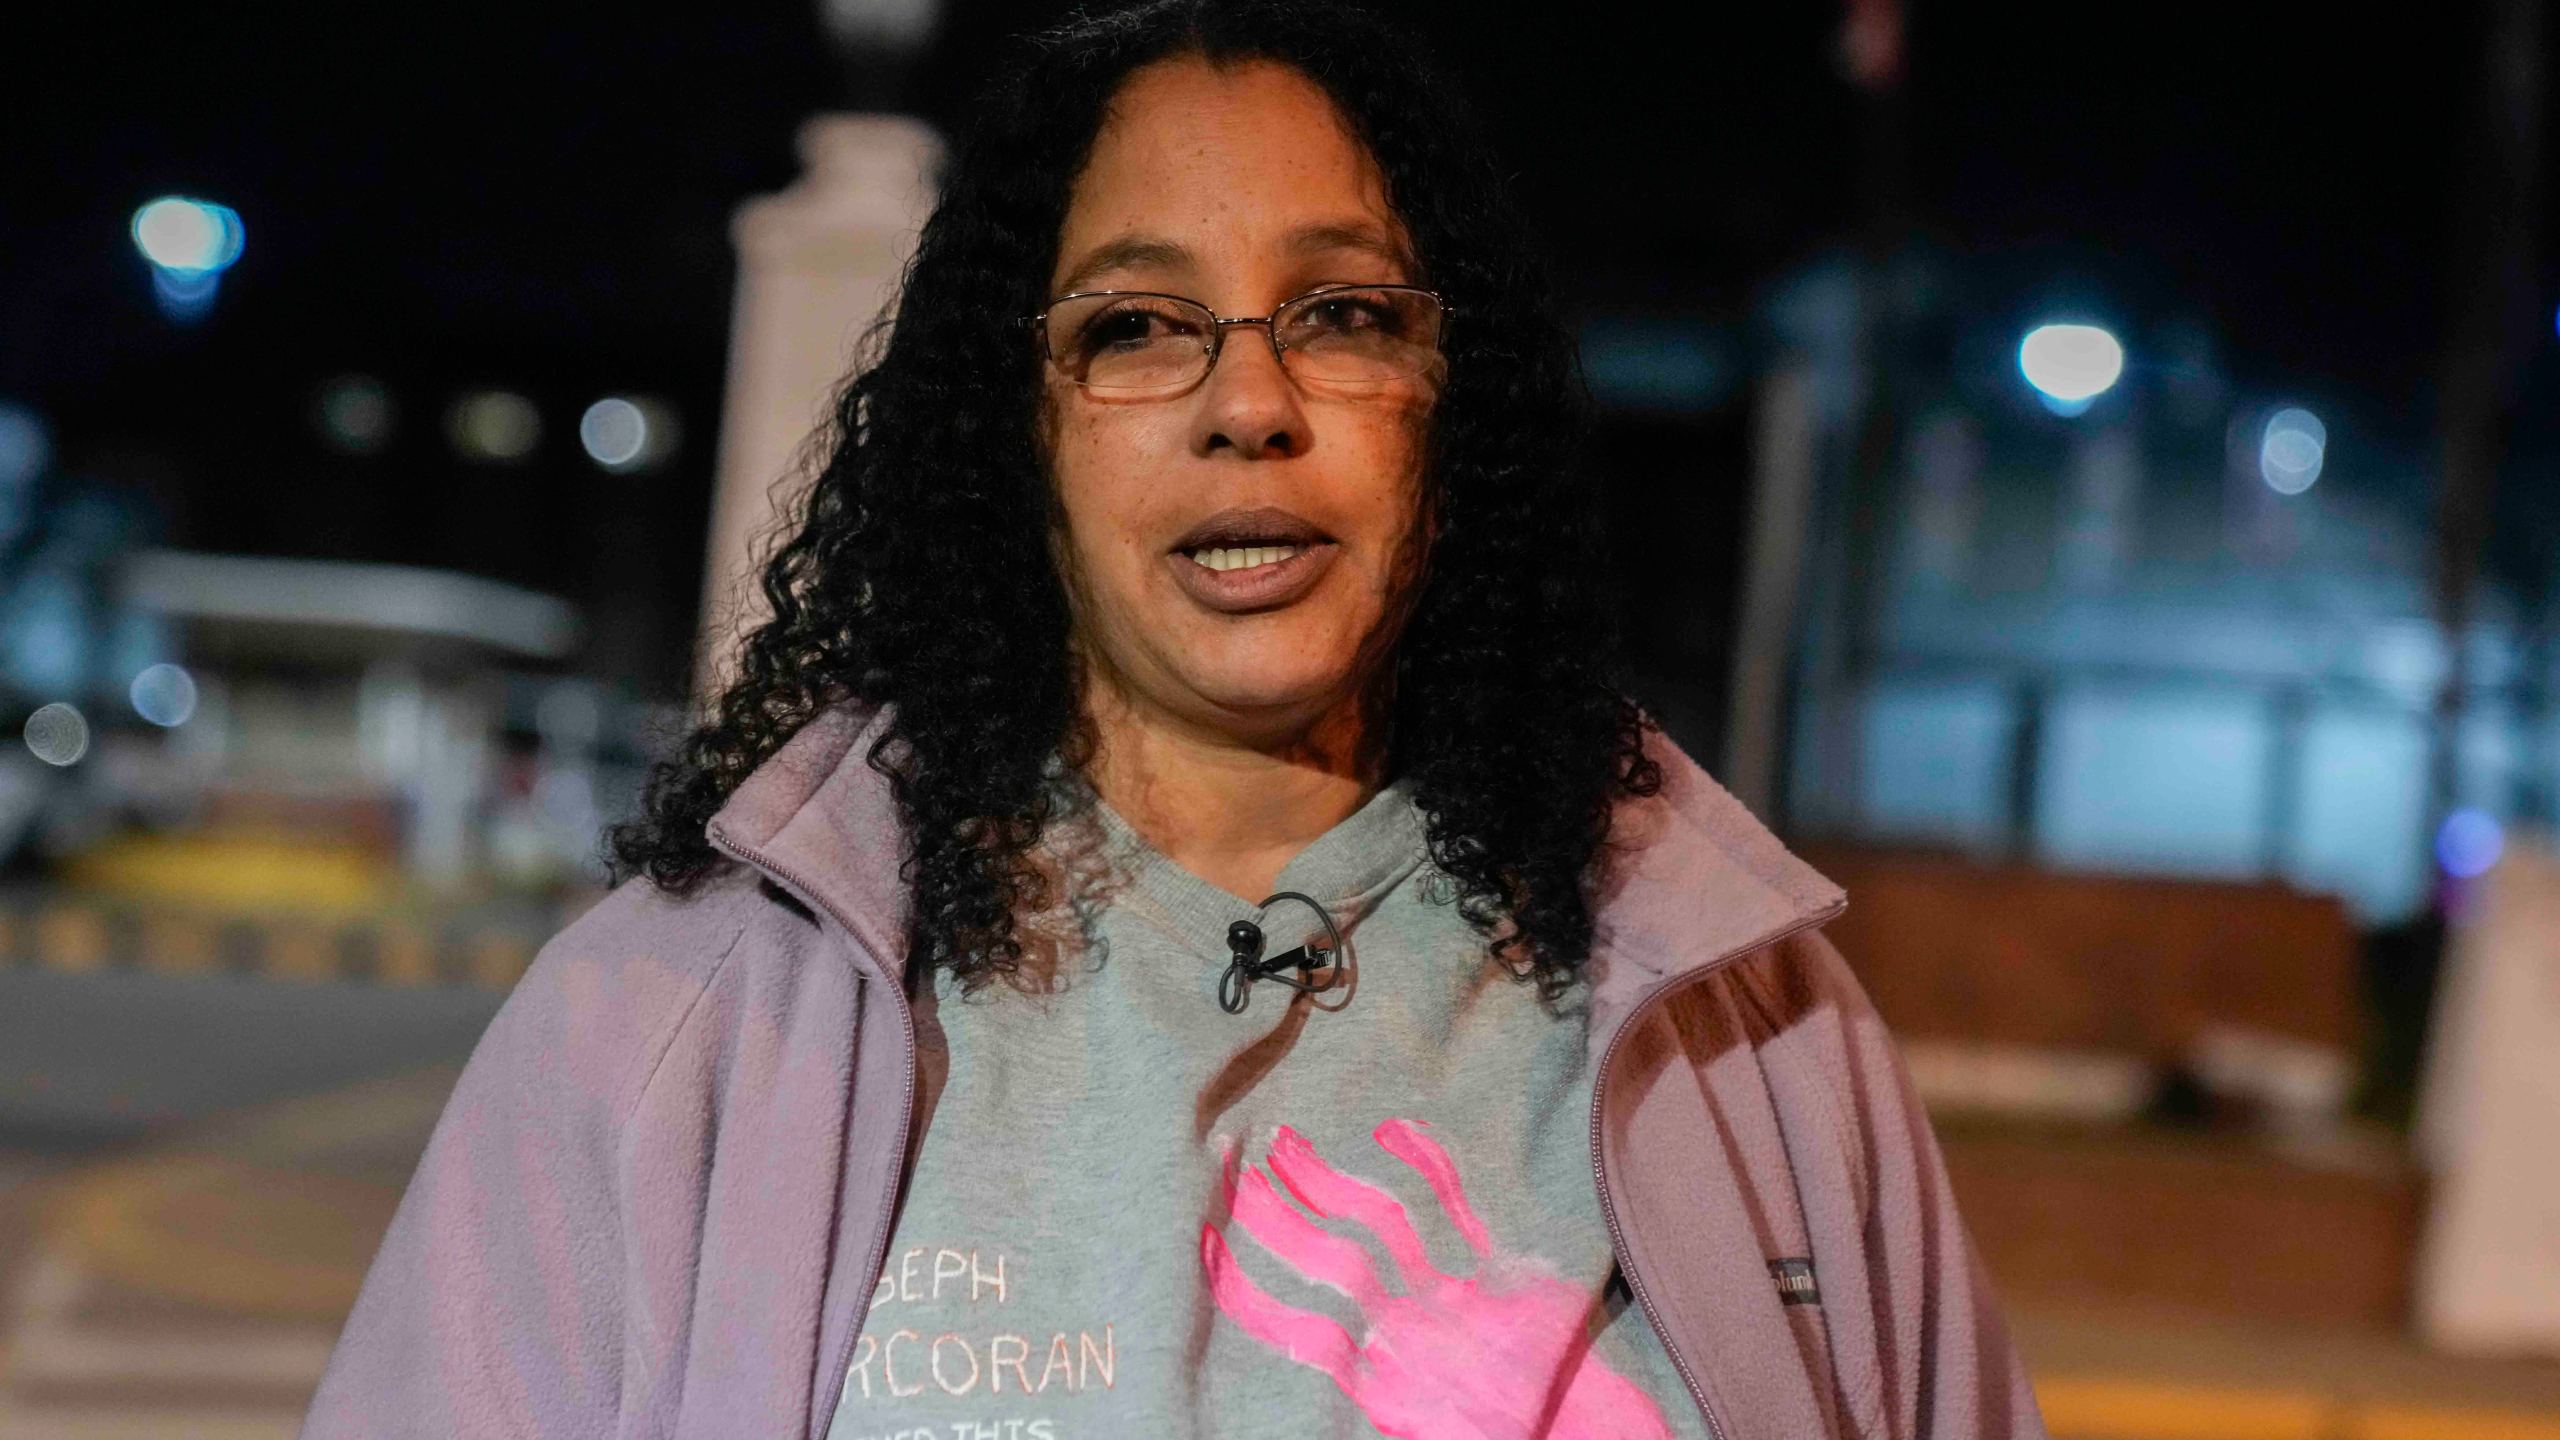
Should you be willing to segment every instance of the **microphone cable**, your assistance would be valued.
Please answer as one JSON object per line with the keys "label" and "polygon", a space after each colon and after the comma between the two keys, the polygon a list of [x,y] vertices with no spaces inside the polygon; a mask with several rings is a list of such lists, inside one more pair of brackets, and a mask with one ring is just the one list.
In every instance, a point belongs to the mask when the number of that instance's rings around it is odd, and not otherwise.
{"label": "microphone cable", "polygon": [[[1332,977],[1320,983],[1311,978],[1344,950],[1344,939],[1333,917],[1319,902],[1300,892],[1276,892],[1257,907],[1266,909],[1280,900],[1294,900],[1315,911],[1326,931],[1326,945],[1304,945],[1271,957],[1262,957],[1266,937],[1258,924],[1240,919],[1229,926],[1226,939],[1232,957],[1219,982],[1218,997],[1222,1009],[1231,1014],[1242,1013],[1247,1006],[1249,986],[1256,980],[1271,980],[1307,994],[1331,987]],[[1285,972],[1296,970],[1296,978]]]}

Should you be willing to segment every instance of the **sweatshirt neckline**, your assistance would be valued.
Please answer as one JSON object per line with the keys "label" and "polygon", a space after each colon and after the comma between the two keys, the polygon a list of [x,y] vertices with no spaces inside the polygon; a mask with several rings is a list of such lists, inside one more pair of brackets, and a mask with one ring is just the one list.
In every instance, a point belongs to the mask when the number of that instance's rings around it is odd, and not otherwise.
{"label": "sweatshirt neckline", "polygon": [[[1285,864],[1275,880],[1272,893],[1294,891],[1317,899],[1346,934],[1428,858],[1427,832],[1409,784],[1401,778],[1379,789],[1355,811],[1315,838]],[[1200,876],[1171,859],[1087,786],[1084,792],[1128,886],[1122,898],[1139,900],[1135,910],[1189,950],[1222,963],[1228,958],[1224,936],[1237,919],[1263,924],[1267,916],[1285,926],[1320,923],[1300,905],[1284,899],[1267,908]]]}

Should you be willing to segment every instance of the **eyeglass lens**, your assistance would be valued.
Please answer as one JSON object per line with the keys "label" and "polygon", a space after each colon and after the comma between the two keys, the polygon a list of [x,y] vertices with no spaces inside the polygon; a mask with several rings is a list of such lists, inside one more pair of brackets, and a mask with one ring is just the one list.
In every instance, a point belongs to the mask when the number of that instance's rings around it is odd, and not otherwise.
{"label": "eyeglass lens", "polygon": [[[1169,389],[1197,382],[1208,370],[1217,327],[1213,312],[1193,302],[1160,294],[1076,296],[1051,306],[1045,325],[1050,358],[1070,380],[1096,389],[1130,391]],[[1442,315],[1439,303],[1429,292],[1398,288],[1337,288],[1299,297],[1277,311],[1270,322],[1283,365],[1301,378],[1332,383],[1373,383],[1421,374],[1437,363]]]}

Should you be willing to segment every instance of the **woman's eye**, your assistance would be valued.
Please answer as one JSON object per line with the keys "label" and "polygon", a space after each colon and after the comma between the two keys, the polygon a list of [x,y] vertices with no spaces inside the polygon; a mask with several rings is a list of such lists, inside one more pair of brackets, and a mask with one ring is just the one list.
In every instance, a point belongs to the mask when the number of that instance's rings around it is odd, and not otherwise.
{"label": "woman's eye", "polygon": [[1147,318],[1141,314],[1121,314],[1099,318],[1085,329],[1083,340],[1088,348],[1099,348],[1141,342],[1148,336]]}
{"label": "woman's eye", "polygon": [[1142,307],[1125,307],[1104,313],[1087,324],[1080,336],[1080,343],[1089,352],[1112,348],[1128,348],[1181,335],[1190,328],[1177,317]]}
{"label": "woman's eye", "polygon": [[1323,300],[1310,307],[1308,321],[1318,328],[1330,331],[1341,331],[1384,327],[1391,324],[1391,320],[1375,302],[1355,297]]}

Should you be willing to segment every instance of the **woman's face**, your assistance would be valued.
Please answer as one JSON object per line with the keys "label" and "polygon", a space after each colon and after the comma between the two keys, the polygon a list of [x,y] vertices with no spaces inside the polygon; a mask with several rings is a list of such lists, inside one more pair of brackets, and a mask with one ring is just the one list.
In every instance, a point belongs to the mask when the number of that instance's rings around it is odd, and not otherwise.
{"label": "woman's face", "polygon": [[[1167,398],[1112,398],[1045,367],[1045,443],[1064,518],[1056,543],[1074,606],[1078,647],[1096,683],[1180,726],[1250,741],[1286,741],[1354,697],[1392,643],[1419,554],[1423,453],[1438,373],[1356,387],[1298,380],[1281,367],[1261,327],[1229,327],[1214,369],[1194,388]],[[1193,298],[1223,317],[1266,316],[1284,301],[1327,284],[1413,283],[1410,247],[1375,164],[1321,89],[1293,68],[1257,61],[1222,70],[1186,56],[1136,70],[1114,99],[1086,167],[1074,183],[1049,294],[1142,289]],[[1287,552],[1272,563],[1227,569],[1247,550]]]}

